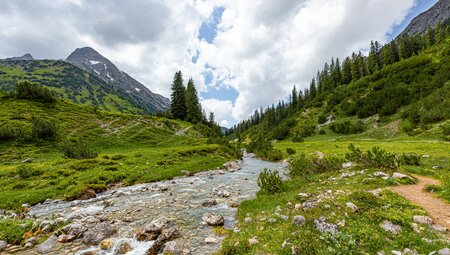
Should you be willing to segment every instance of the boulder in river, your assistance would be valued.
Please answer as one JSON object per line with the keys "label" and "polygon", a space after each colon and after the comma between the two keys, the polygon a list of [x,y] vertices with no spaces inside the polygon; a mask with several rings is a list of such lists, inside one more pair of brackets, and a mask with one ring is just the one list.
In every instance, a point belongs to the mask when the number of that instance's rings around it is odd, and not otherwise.
{"label": "boulder in river", "polygon": [[165,243],[174,239],[178,237],[180,234],[178,229],[174,227],[171,227],[167,229],[164,229],[147,252],[146,255],[157,255]]}
{"label": "boulder in river", "polygon": [[160,217],[152,221],[148,224],[142,228],[137,231],[136,236],[137,240],[140,241],[145,241],[156,240],[161,233],[162,233],[163,229],[168,227],[171,223],[171,220],[168,219],[164,217]]}
{"label": "boulder in river", "polygon": [[92,245],[96,245],[100,243],[103,239],[107,238],[116,233],[116,229],[111,225],[108,223],[104,222],[94,226],[94,227],[90,229],[84,234],[83,238],[83,242],[86,244]]}
{"label": "boulder in river", "polygon": [[67,238],[64,240],[70,242],[74,240],[82,237],[87,230],[87,229],[84,225],[79,222],[74,222],[61,229],[61,231],[67,235]]}
{"label": "boulder in river", "polygon": [[5,241],[3,240],[0,240],[0,252],[1,252],[5,250],[6,250],[6,249],[8,245],[9,244]]}
{"label": "boulder in river", "polygon": [[202,220],[206,223],[211,226],[220,226],[224,225],[224,217],[218,214],[210,212],[207,213],[203,215]]}
{"label": "boulder in river", "polygon": [[52,235],[45,241],[37,246],[36,247],[36,251],[40,254],[45,254],[49,252],[54,246],[57,242],[57,237],[54,235]]}

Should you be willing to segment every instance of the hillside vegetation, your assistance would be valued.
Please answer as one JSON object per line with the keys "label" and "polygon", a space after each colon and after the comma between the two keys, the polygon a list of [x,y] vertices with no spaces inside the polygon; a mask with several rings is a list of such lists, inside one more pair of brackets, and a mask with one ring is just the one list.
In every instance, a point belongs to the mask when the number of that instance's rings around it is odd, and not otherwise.
{"label": "hillside vegetation", "polygon": [[72,102],[95,107],[101,110],[139,114],[146,113],[143,109],[134,104],[130,96],[115,89],[109,84],[92,74],[64,61],[46,60],[32,60],[28,61],[22,60],[0,60],[0,91],[6,92],[10,92],[14,91],[16,83],[22,80],[25,80],[42,85],[54,91],[57,96],[71,100]]}
{"label": "hillside vegetation", "polygon": [[18,208],[24,203],[34,204],[49,199],[71,199],[91,196],[97,192],[104,190],[110,185],[128,185],[171,178],[182,174],[182,170],[194,172],[216,168],[235,156],[234,151],[216,144],[209,144],[205,135],[207,128],[200,128],[189,123],[157,117],[105,112],[92,107],[82,106],[58,99],[53,102],[44,102],[34,99],[22,99],[10,94],[2,94],[0,98],[0,208]]}

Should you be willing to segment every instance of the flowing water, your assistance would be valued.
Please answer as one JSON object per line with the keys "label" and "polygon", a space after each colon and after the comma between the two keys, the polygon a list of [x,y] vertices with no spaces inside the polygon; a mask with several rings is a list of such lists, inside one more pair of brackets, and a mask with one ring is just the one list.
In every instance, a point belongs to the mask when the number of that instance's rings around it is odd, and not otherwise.
{"label": "flowing water", "polygon": [[[54,201],[32,207],[30,213],[39,218],[59,217],[92,220],[101,219],[114,225],[118,231],[111,239],[116,246],[108,251],[100,250],[98,246],[86,246],[81,241],[56,245],[50,254],[82,254],[87,251],[97,251],[97,254],[116,254],[117,244],[123,241],[128,242],[134,249],[126,254],[144,254],[153,242],[140,242],[135,240],[134,235],[135,231],[157,218],[163,216],[174,221],[176,226],[180,231],[181,237],[174,240],[183,254],[210,254],[220,249],[220,242],[223,238],[215,234],[213,228],[202,223],[202,216],[207,212],[215,212],[225,217],[225,228],[234,230],[236,208],[230,207],[229,204],[253,198],[258,190],[257,181],[259,172],[265,168],[282,170],[283,164],[267,162],[253,157],[244,157],[240,170],[232,172],[219,170],[199,173],[189,177],[181,177],[166,181],[136,185],[107,191],[90,200],[64,201]],[[202,206],[202,201],[216,199],[217,205],[210,207]],[[229,197],[220,197],[212,191],[225,190],[230,193]],[[204,243],[207,237],[214,237],[218,242],[210,244]],[[22,253],[35,254],[33,249]]]}

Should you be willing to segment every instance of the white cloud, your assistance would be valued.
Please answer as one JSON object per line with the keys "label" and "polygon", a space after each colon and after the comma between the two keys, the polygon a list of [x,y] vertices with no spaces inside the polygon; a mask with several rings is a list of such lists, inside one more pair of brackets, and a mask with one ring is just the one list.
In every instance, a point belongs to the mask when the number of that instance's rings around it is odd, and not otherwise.
{"label": "white cloud", "polygon": [[[206,90],[203,74],[210,71],[213,76],[213,86],[231,86],[240,93],[235,102],[213,99],[202,100],[204,108],[215,112],[217,122],[232,124],[252,113],[255,109],[278,101],[286,97],[294,84],[301,88],[305,88],[318,69],[333,56],[342,58],[354,51],[367,47],[370,40],[386,41],[386,35],[394,24],[400,23],[414,4],[414,0],[294,0],[272,1],[198,0],[138,0],[134,1],[104,0],[95,1],[79,0],[64,1],[54,0],[17,1],[0,0],[0,58],[21,55],[28,52],[39,58],[64,58],[77,47],[91,46],[111,60],[121,69],[127,72],[149,87],[154,92],[169,96],[171,82],[175,71],[182,70],[185,80],[192,76],[199,90]],[[225,7],[218,29],[218,33],[212,44],[197,39],[201,23],[209,19],[215,7]],[[199,56],[195,65],[191,60],[199,51]]]}
{"label": "white cloud", "polygon": [[208,117],[210,112],[214,112],[215,117],[215,121],[221,125],[227,127],[229,127],[229,123],[233,122],[234,121],[230,114],[233,110],[233,104],[231,101],[227,100],[210,99],[206,99],[201,101],[202,106],[205,111],[206,111]]}

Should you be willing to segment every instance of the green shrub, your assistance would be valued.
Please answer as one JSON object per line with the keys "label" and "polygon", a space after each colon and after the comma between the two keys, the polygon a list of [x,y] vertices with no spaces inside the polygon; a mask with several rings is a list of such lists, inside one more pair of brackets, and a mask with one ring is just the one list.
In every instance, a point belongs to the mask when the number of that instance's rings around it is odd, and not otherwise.
{"label": "green shrub", "polygon": [[314,168],[311,160],[306,157],[304,153],[303,153],[297,157],[290,162],[289,167],[289,175],[291,178],[294,177],[299,177],[304,179],[309,180],[312,175],[314,172]]}
{"label": "green shrub", "polygon": [[292,142],[297,142],[299,143],[304,142],[304,138],[299,134],[297,132],[291,139]]}
{"label": "green shrub", "polygon": [[56,138],[57,134],[57,126],[54,122],[40,118],[33,118],[32,121],[32,135],[34,138],[47,139],[52,139]]}
{"label": "green shrub", "polygon": [[320,114],[318,117],[318,124],[324,124],[327,120],[327,115],[323,114]]}
{"label": "green shrub", "polygon": [[52,91],[42,86],[32,83],[28,81],[19,81],[16,85],[16,92],[17,98],[24,99],[29,99],[39,101],[46,103],[52,103],[56,101],[56,99]]}
{"label": "green shrub", "polygon": [[30,166],[25,165],[21,165],[16,168],[16,174],[18,174],[20,178],[24,179],[29,178],[33,176],[37,176],[40,175],[41,172],[37,170]]}
{"label": "green shrub", "polygon": [[314,169],[316,173],[322,173],[324,172],[337,170],[341,169],[341,165],[342,167],[343,160],[335,157],[326,157],[321,160],[314,160]]}
{"label": "green shrub", "polygon": [[90,146],[84,142],[80,140],[73,139],[69,139],[61,143],[59,147],[61,152],[63,153],[65,157],[69,158],[78,159],[84,159],[95,158],[98,156],[98,152]]}
{"label": "green shrub", "polygon": [[268,151],[267,150],[265,157],[266,158],[270,161],[278,161],[282,159],[283,159],[283,155],[281,151],[277,149],[273,149]]}
{"label": "green shrub", "polygon": [[281,192],[282,188],[282,180],[278,173],[278,171],[273,171],[266,168],[260,174],[257,181],[258,185],[262,191],[266,192],[270,194],[276,194]]}
{"label": "green shrub", "polygon": [[290,155],[292,155],[296,153],[295,149],[288,147],[290,148],[286,148],[286,153]]}
{"label": "green shrub", "polygon": [[330,128],[333,132],[343,134],[355,134],[363,132],[365,128],[364,125],[364,123],[360,120],[352,124],[350,121],[339,122],[335,122],[330,125]]}
{"label": "green shrub", "polygon": [[31,230],[32,226],[33,225],[31,220],[12,219],[8,218],[2,218],[4,219],[0,219],[0,240],[3,240],[11,244],[19,244],[22,240],[24,235],[27,231]]}
{"label": "green shrub", "polygon": [[421,156],[415,153],[408,153],[406,154],[400,154],[397,158],[398,163],[402,165],[411,165],[418,166],[420,165],[421,157]]}
{"label": "green shrub", "polygon": [[365,166],[371,167],[391,169],[394,169],[398,168],[398,163],[397,158],[394,154],[388,153],[384,150],[383,150],[376,146],[364,153],[358,148],[357,148],[351,143],[348,148],[350,152],[345,155],[346,159],[352,161],[357,162]]}

